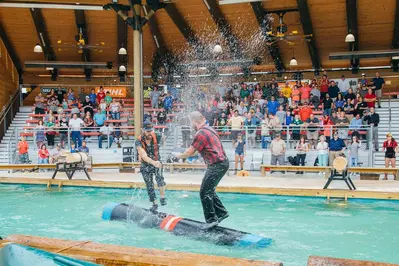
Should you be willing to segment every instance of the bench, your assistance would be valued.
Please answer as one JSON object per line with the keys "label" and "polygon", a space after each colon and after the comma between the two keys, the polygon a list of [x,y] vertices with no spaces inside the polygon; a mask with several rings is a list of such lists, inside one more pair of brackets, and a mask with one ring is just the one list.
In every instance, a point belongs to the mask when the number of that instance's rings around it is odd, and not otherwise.
{"label": "bench", "polygon": [[324,172],[325,174],[325,178],[326,178],[330,177],[331,167],[327,166],[303,166],[277,165],[261,165],[260,167],[260,171],[263,176],[266,176],[266,172],[269,171],[284,171],[291,172],[289,171],[296,172],[300,171],[307,172]]}

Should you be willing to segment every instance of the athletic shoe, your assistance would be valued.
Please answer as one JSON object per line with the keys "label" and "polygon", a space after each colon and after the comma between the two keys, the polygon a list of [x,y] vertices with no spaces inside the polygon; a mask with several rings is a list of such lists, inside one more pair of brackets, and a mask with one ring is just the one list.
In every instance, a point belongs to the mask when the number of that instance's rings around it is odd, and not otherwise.
{"label": "athletic shoe", "polygon": [[166,198],[160,198],[160,202],[161,206],[163,206],[167,205]]}
{"label": "athletic shoe", "polygon": [[203,224],[201,227],[202,230],[207,230],[212,228],[218,225],[219,223],[218,221],[214,221],[214,222]]}
{"label": "athletic shoe", "polygon": [[229,217],[229,214],[227,213],[223,216],[218,218],[218,223],[222,222],[223,220]]}
{"label": "athletic shoe", "polygon": [[158,204],[153,204],[153,205],[150,209],[150,211],[154,213],[155,212],[156,212],[158,208]]}

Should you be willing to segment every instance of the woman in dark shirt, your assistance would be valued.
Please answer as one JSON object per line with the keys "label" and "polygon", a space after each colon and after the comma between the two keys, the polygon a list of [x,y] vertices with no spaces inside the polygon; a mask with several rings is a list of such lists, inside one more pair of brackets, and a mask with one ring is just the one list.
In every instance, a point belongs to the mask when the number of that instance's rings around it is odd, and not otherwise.
{"label": "woman in dark shirt", "polygon": [[363,116],[363,112],[368,108],[366,102],[364,102],[362,97],[359,97],[354,109],[355,111],[355,115],[358,114],[359,114],[361,118]]}
{"label": "woman in dark shirt", "polygon": [[352,102],[354,105],[354,102],[353,102],[356,98],[356,97],[355,93],[354,93],[352,88],[349,88],[347,94],[346,93],[345,98],[346,102]]}

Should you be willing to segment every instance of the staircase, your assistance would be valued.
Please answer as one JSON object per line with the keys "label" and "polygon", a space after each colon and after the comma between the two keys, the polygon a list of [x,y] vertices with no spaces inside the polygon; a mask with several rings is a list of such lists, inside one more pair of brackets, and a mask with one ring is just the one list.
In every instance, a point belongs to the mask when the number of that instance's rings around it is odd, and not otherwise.
{"label": "staircase", "polygon": [[9,145],[11,149],[11,151],[15,150],[17,143],[16,128],[18,128],[22,131],[23,127],[26,126],[26,120],[29,120],[29,115],[32,111],[31,108],[33,107],[20,107],[19,111],[16,115],[13,121],[9,127],[0,144],[0,164],[4,164],[13,163],[12,161],[12,157],[9,153],[8,148]]}
{"label": "staircase", "polygon": [[[386,139],[386,133],[391,132],[394,138],[398,141],[399,139],[399,100],[393,99],[391,102],[391,121],[389,121],[389,103],[386,101],[382,102],[382,108],[376,108],[376,112],[380,115],[380,123],[378,129],[379,151],[374,153],[374,165],[372,166],[379,167],[384,167],[385,163],[384,152],[382,152],[382,147],[383,143]],[[397,158],[397,163],[399,162]]]}

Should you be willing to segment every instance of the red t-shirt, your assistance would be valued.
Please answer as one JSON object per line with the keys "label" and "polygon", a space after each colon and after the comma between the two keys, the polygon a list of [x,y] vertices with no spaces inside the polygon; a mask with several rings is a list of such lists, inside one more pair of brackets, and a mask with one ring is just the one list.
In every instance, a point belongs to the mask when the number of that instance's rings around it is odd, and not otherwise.
{"label": "red t-shirt", "polygon": [[104,99],[105,99],[106,95],[104,91],[103,92],[99,92],[97,93],[97,97],[98,103],[101,103],[101,100]]}
{"label": "red t-shirt", "polygon": [[371,102],[367,102],[367,104],[369,108],[374,107],[375,107],[376,94],[375,96],[375,94],[371,94],[367,93],[364,98],[367,99],[373,99],[375,100]]}
{"label": "red t-shirt", "polygon": [[390,147],[395,149],[398,145],[396,141],[394,140],[392,140],[389,144],[387,139],[383,144],[383,147],[386,148]]}
{"label": "red t-shirt", "polygon": [[329,81],[328,79],[324,80],[322,79],[320,83],[320,92],[326,93],[327,91],[328,93]]}
{"label": "red t-shirt", "polygon": [[45,150],[40,149],[38,152],[38,155],[40,159],[45,159],[49,157],[49,151],[47,149]]}
{"label": "red t-shirt", "polygon": [[299,113],[300,117],[302,121],[306,121],[310,116],[313,112],[311,108],[307,107],[305,107],[301,109]]}
{"label": "red t-shirt", "polygon": [[303,87],[300,89],[301,95],[301,99],[304,100],[308,100],[310,97],[310,93],[312,89],[309,87]]}

